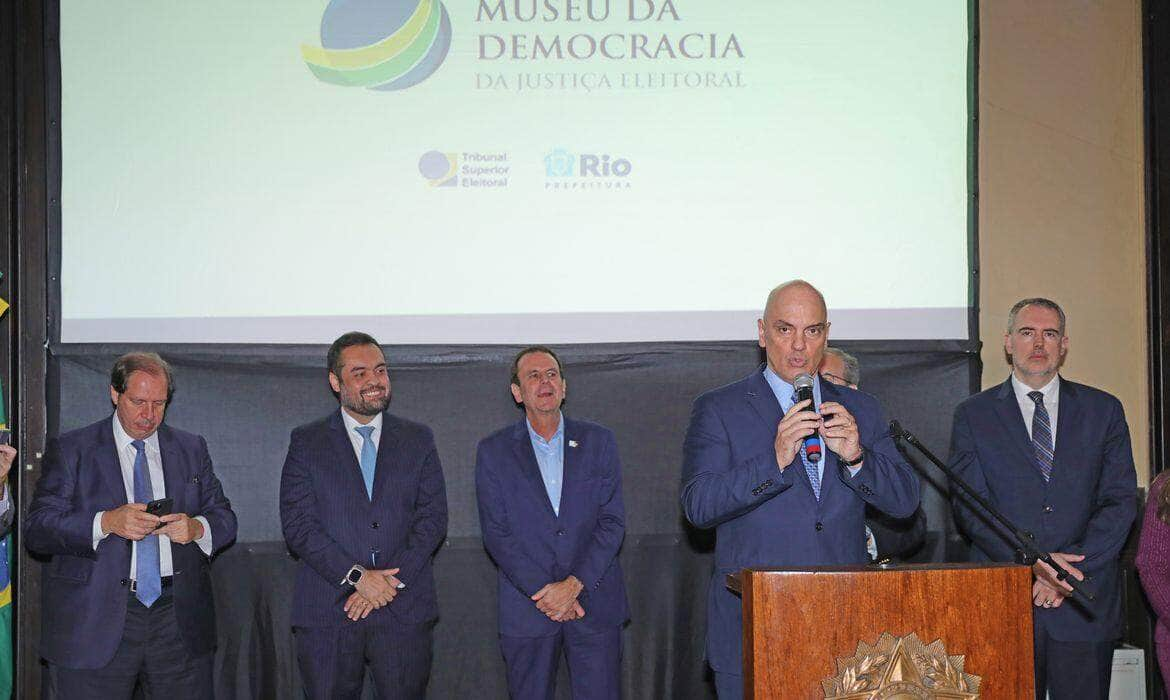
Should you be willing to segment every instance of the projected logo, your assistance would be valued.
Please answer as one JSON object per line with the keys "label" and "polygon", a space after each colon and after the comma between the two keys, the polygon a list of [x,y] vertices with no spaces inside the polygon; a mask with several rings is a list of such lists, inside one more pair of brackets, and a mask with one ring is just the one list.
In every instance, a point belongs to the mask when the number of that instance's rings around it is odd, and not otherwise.
{"label": "projected logo", "polygon": [[423,154],[418,163],[418,168],[421,175],[428,180],[428,185],[432,187],[454,187],[458,185],[457,175],[459,159],[457,153],[445,153],[433,150]]}
{"label": "projected logo", "polygon": [[573,175],[574,166],[576,159],[574,155],[562,148],[558,148],[545,155],[544,160],[546,175],[548,177],[568,177]]}
{"label": "projected logo", "polygon": [[405,89],[420,83],[436,71],[446,58],[451,42],[451,24],[447,11],[440,0],[331,0],[323,13],[321,24],[321,47],[302,45],[301,52],[308,67],[317,78],[329,84],[386,91]]}
{"label": "projected logo", "polygon": [[624,157],[616,157],[603,153],[585,153],[575,154],[563,148],[557,148],[548,152],[544,157],[546,181],[545,185],[546,189],[629,189],[633,166],[630,160]]}

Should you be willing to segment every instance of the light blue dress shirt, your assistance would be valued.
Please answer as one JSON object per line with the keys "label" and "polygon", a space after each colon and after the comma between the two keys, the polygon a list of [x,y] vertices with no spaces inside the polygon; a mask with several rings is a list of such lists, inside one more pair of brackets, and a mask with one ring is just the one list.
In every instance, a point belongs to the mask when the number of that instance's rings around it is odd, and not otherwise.
{"label": "light blue dress shirt", "polygon": [[557,430],[550,440],[546,440],[536,432],[526,417],[526,423],[531,442],[548,497],[555,514],[559,517],[559,507],[561,499],[563,479],[564,449],[564,422],[562,414],[559,419]]}

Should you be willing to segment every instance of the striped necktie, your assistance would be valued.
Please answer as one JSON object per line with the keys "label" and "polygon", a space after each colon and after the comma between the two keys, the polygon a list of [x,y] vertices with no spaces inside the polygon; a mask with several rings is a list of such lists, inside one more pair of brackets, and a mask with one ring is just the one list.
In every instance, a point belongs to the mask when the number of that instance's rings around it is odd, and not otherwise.
{"label": "striped necktie", "polygon": [[1035,409],[1032,424],[1032,442],[1034,455],[1044,480],[1049,481],[1052,473],[1054,453],[1053,448],[1053,441],[1049,416],[1044,404],[1044,394],[1039,391],[1032,391],[1027,395],[1035,402]]}
{"label": "striped necktie", "polygon": [[[820,500],[821,478],[817,463],[811,462],[808,458],[806,449],[803,439],[799,451],[800,457],[811,485],[816,500]],[[791,398],[794,405],[798,400],[798,396],[794,393]]]}

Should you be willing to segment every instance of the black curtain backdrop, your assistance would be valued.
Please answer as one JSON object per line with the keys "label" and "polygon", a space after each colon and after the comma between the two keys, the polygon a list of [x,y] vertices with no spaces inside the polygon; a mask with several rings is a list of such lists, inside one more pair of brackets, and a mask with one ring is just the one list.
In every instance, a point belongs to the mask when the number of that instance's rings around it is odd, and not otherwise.
{"label": "black curtain backdrop", "polygon": [[[624,632],[623,688],[629,698],[714,698],[703,658],[706,591],[714,533],[694,530],[685,523],[678,503],[682,440],[693,398],[704,391],[738,379],[757,368],[763,357],[752,342],[569,346],[560,348],[568,387],[566,414],[603,423],[616,432],[622,459],[627,531],[621,555],[633,615]],[[217,472],[240,520],[239,539],[213,565],[219,634],[216,673],[217,698],[289,698],[302,694],[292,649],[288,612],[295,562],[286,551],[280,532],[277,497],[280,472],[292,428],[338,409],[326,381],[325,346],[195,346],[154,347],[175,365],[177,391],[166,422],[206,436]],[[482,547],[474,491],[474,447],[481,437],[521,417],[508,392],[508,367],[516,347],[386,347],[394,396],[390,411],[433,427],[446,478],[450,522],[448,538],[435,557],[441,616],[435,630],[435,653],[429,692],[431,698],[506,698],[503,664],[497,645],[494,568]],[[867,341],[837,344],[861,358],[863,389],[880,397],[890,418],[896,417],[938,454],[947,454],[953,407],[971,392],[979,371],[977,343],[962,341]],[[50,348],[50,435],[56,435],[110,415],[107,375],[115,357],[132,347],[109,345],[69,345]],[[915,560],[940,561],[962,559],[938,476],[924,476],[923,503],[929,521],[928,543]],[[569,697],[563,681],[558,695]]]}

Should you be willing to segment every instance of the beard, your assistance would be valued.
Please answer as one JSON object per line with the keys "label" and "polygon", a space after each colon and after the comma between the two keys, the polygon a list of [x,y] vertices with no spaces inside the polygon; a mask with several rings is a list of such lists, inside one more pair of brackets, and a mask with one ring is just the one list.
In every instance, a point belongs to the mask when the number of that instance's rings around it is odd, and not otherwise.
{"label": "beard", "polygon": [[365,396],[360,392],[342,392],[342,406],[355,414],[366,416],[374,416],[386,410],[390,401],[391,391],[387,390],[383,395]]}

